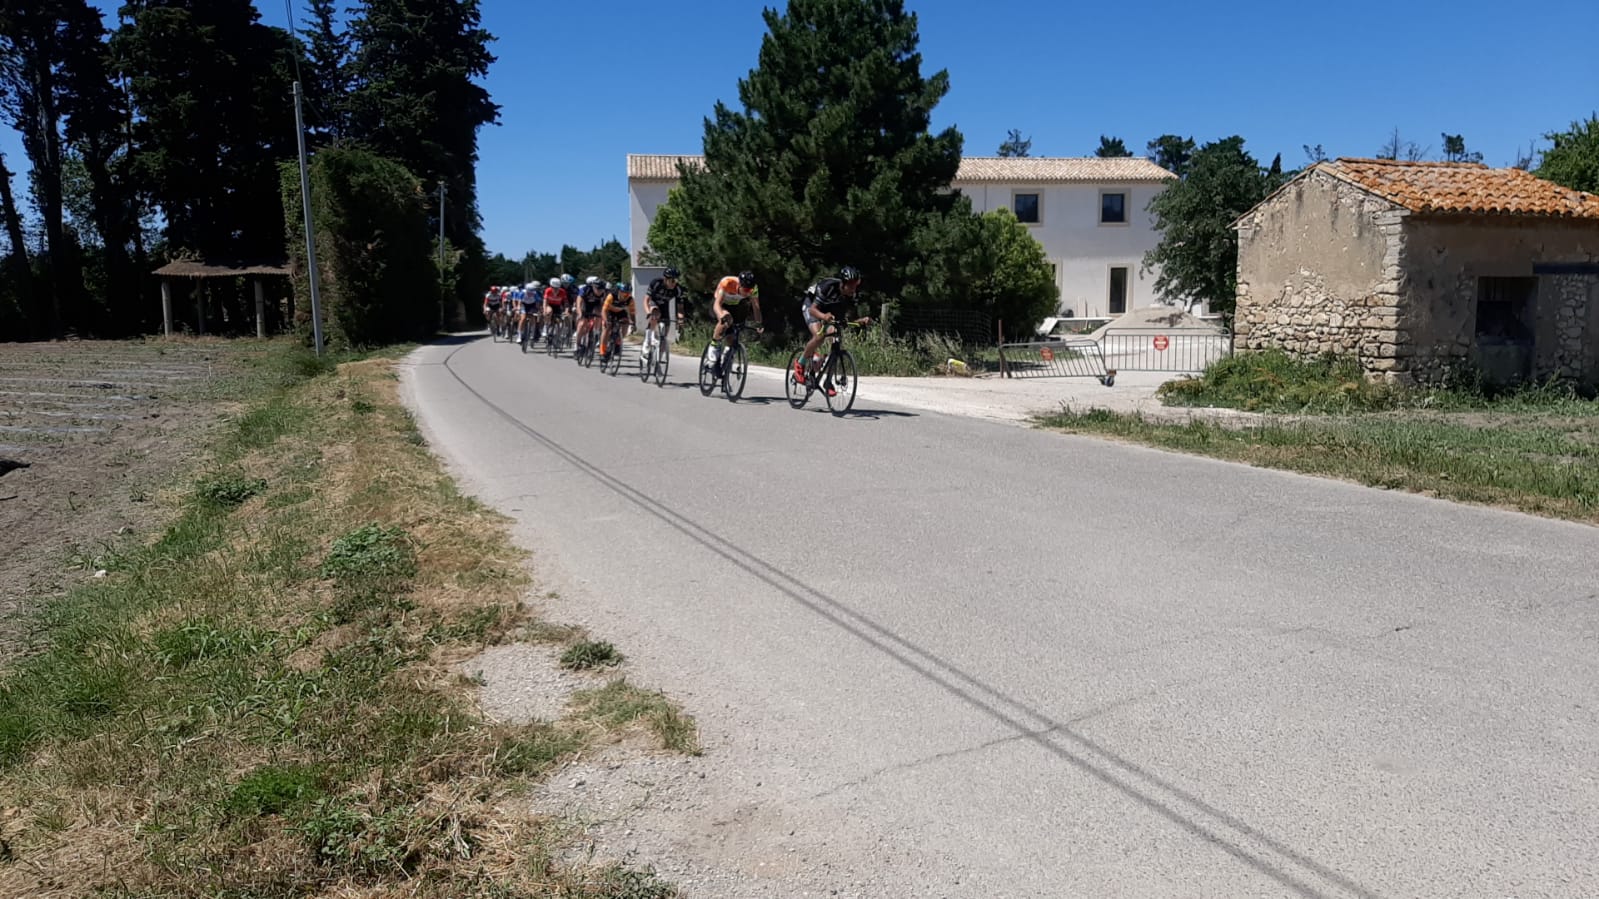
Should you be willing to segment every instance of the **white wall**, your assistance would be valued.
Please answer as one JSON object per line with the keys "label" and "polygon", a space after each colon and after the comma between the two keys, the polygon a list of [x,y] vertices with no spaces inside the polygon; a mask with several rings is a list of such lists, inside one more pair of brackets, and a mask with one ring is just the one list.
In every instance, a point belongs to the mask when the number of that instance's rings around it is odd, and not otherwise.
{"label": "white wall", "polygon": [[[1013,192],[1041,194],[1040,224],[1027,226],[1044,247],[1046,258],[1057,266],[1057,284],[1061,292],[1059,309],[1072,311],[1078,316],[1102,316],[1108,314],[1110,270],[1114,265],[1128,267],[1128,310],[1154,305],[1160,300],[1153,287],[1156,272],[1140,275],[1143,255],[1157,244],[1159,236],[1146,209],[1151,199],[1165,187],[1160,184],[958,184],[954,187],[970,197],[976,212],[1011,207]],[[630,250],[633,254],[636,292],[647,286],[649,279],[659,274],[659,269],[640,269],[636,255],[647,242],[649,228],[659,207],[665,203],[674,182],[629,181]],[[1126,191],[1128,225],[1099,225],[1101,190]]]}
{"label": "white wall", "polygon": [[[1154,247],[1160,238],[1146,205],[1165,187],[1159,184],[993,184],[957,183],[955,187],[970,198],[977,212],[1011,207],[1013,193],[1040,193],[1040,223],[1028,225],[1029,230],[1044,248],[1046,258],[1057,266],[1057,282],[1061,292],[1060,309],[1073,311],[1077,316],[1102,316],[1108,314],[1110,270],[1114,265],[1128,267],[1128,309],[1155,305],[1159,299],[1153,288],[1156,271],[1140,276],[1143,254]],[[1126,191],[1128,225],[1100,225],[1100,196],[1103,191]]]}
{"label": "white wall", "polygon": [[633,265],[638,266],[638,252],[648,243],[648,231],[658,209],[666,202],[671,188],[676,185],[671,182],[637,181],[629,180],[630,222],[630,240],[628,246],[633,255]]}

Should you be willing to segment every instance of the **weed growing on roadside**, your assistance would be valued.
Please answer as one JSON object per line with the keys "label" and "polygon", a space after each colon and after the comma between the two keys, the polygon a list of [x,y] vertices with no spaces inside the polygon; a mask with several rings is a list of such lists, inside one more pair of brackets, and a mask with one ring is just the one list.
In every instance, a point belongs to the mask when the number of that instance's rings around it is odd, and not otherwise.
{"label": "weed growing on roadside", "polygon": [[560,661],[563,667],[574,670],[581,670],[615,666],[620,664],[624,657],[609,642],[584,641],[568,648],[562,655]]}
{"label": "weed growing on roadside", "polygon": [[416,573],[416,558],[404,530],[397,526],[386,527],[377,523],[369,523],[338,538],[333,544],[320,569],[323,576],[342,580],[410,577]]}
{"label": "weed growing on roadside", "polygon": [[234,508],[266,490],[267,484],[264,479],[247,477],[237,472],[223,472],[210,475],[201,479],[196,486],[195,493],[200,500],[222,508]]}

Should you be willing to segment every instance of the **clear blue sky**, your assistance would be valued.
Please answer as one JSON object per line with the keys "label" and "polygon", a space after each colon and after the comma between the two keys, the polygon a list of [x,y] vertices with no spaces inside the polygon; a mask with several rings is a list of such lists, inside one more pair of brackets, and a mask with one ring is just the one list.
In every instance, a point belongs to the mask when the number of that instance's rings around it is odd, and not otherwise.
{"label": "clear blue sky", "polygon": [[[1151,137],[1170,131],[1205,141],[1237,133],[1264,163],[1280,151],[1287,166],[1303,165],[1302,144],[1322,144],[1329,155],[1371,156],[1396,125],[1404,137],[1438,152],[1441,132],[1458,133],[1492,165],[1508,165],[1529,141],[1599,109],[1599,55],[1591,49],[1599,24],[1597,0],[1552,0],[1521,7],[1498,0],[1357,0],[1327,5],[1232,0],[1210,5],[1183,0],[1095,3],[1026,0],[906,0],[920,18],[925,73],[948,68],[953,88],[935,112],[935,129],[954,124],[965,134],[968,155],[992,155],[1010,127],[1032,136],[1034,156],[1091,154],[1101,133],[1120,137],[1137,153]],[[585,249],[614,235],[627,241],[626,153],[699,153],[703,120],[718,98],[736,105],[736,82],[755,64],[764,25],[752,0],[557,2],[542,0],[481,0],[485,26],[499,38],[487,86],[502,109],[502,122],[480,134],[480,205],[488,249],[517,259],[528,250],[555,251],[565,242]],[[256,0],[267,24],[286,24],[283,0]],[[0,138],[14,169],[23,165],[14,133]],[[566,48],[557,67],[545,49],[554,42]],[[118,0],[96,0],[113,14]]]}

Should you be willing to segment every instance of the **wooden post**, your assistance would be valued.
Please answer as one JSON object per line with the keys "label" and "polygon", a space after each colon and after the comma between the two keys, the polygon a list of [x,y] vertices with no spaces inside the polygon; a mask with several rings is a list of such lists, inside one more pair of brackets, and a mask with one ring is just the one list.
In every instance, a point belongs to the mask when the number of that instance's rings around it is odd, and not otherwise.
{"label": "wooden post", "polygon": [[261,278],[253,279],[255,302],[256,328],[257,337],[263,340],[266,336],[266,328],[264,316],[265,311],[264,286]]}
{"label": "wooden post", "polygon": [[163,277],[160,284],[162,303],[164,337],[172,337],[173,329],[173,317],[170,278]]}
{"label": "wooden post", "polygon": [[194,286],[195,305],[197,318],[197,334],[201,336],[205,335],[205,316],[204,301],[205,281],[201,279],[195,279]]}

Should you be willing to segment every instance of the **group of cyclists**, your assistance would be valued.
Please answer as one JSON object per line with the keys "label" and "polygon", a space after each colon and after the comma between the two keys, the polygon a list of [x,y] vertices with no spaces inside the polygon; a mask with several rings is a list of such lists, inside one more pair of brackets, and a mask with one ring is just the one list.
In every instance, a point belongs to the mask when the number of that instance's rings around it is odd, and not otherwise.
{"label": "group of cyclists", "polygon": [[[599,341],[601,360],[612,345],[620,346],[632,329],[636,314],[632,285],[624,280],[612,283],[591,275],[579,286],[571,274],[563,274],[546,284],[536,280],[520,285],[490,287],[485,296],[483,312],[494,334],[513,334],[518,341],[535,341],[559,321],[572,322],[577,343],[581,347],[586,336],[603,323]],[[846,320],[858,301],[862,274],[846,264],[834,276],[821,279],[806,290],[802,304],[803,317],[811,337],[795,358],[793,376],[800,385],[816,369],[817,354],[829,324]],[[755,273],[746,271],[719,279],[713,296],[712,311],[714,322],[710,364],[720,366],[723,349],[731,344],[733,326],[749,323],[762,330],[759,290]],[[683,323],[687,296],[680,283],[681,271],[671,266],[651,282],[645,295],[647,316],[646,333],[651,333],[676,310],[676,323]],[[869,325],[870,317],[852,319],[856,324]]]}

